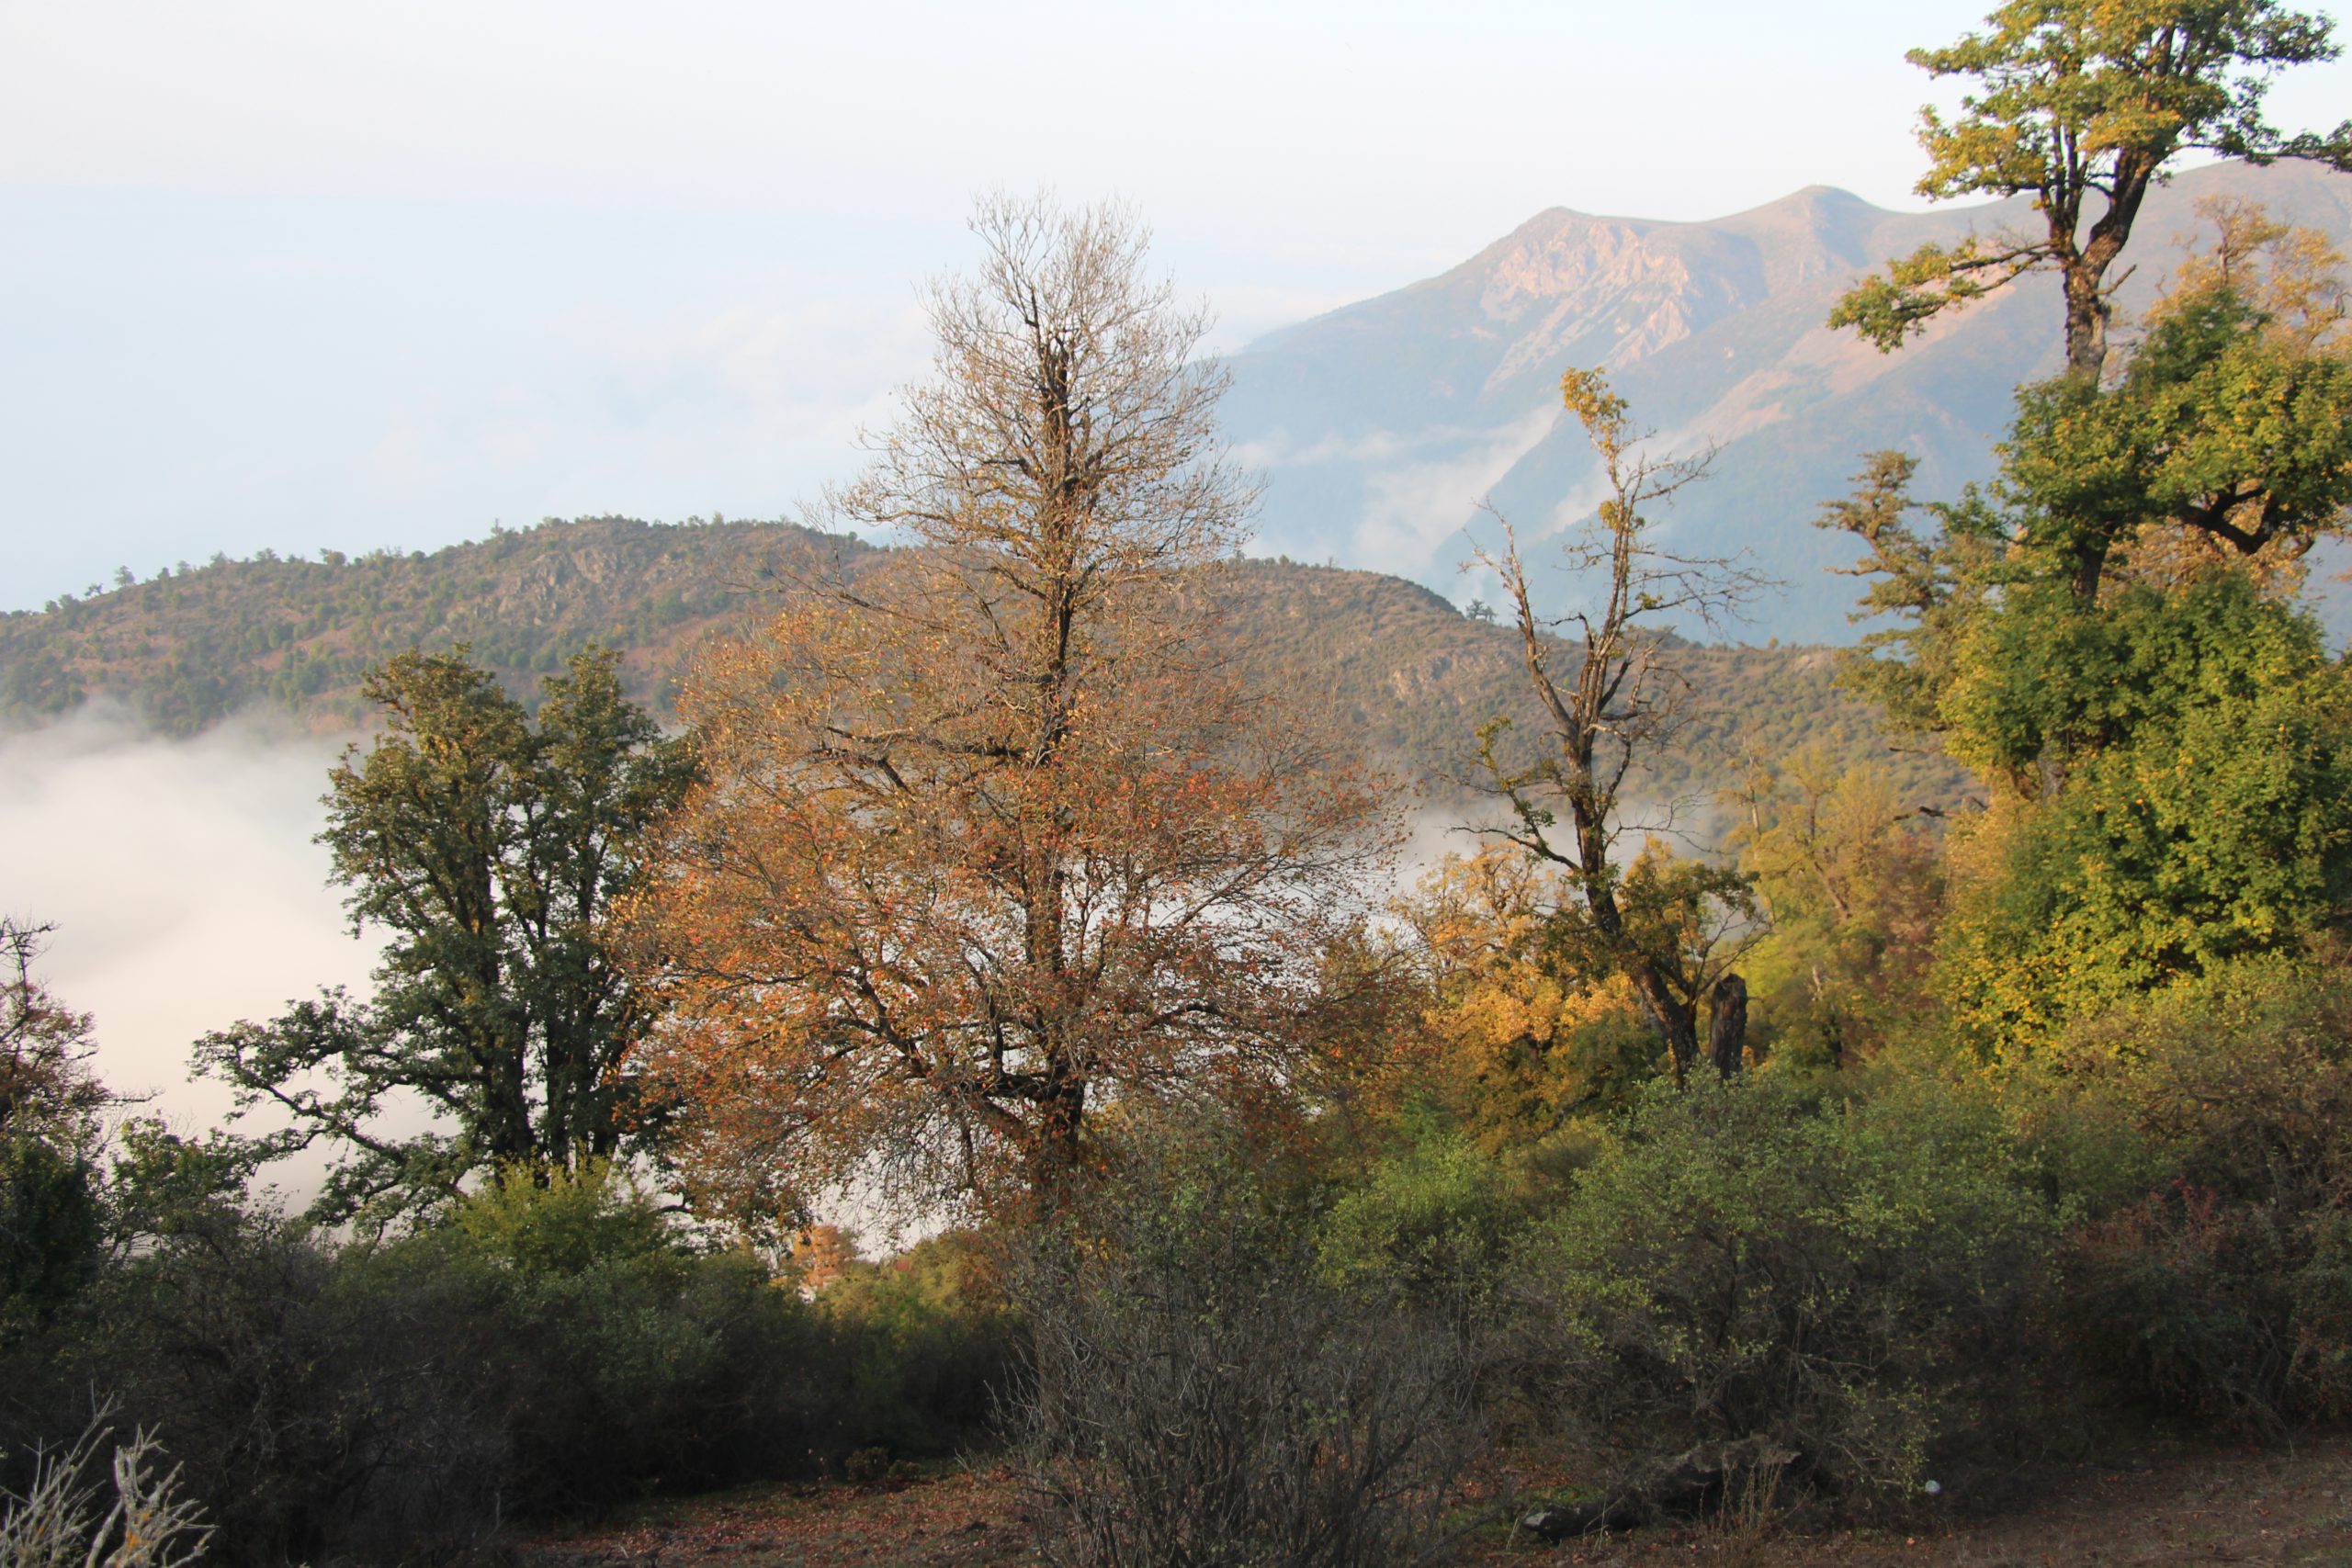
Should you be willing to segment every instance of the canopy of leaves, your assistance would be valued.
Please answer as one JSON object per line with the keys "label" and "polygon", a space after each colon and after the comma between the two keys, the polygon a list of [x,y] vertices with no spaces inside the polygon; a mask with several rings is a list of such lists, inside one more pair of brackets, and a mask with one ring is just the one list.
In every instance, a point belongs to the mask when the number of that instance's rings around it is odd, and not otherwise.
{"label": "canopy of leaves", "polygon": [[2041,1041],[2065,1021],[2251,953],[2285,950],[2352,919],[2352,685],[2307,618],[2258,594],[2241,576],[2221,575],[2173,594],[2136,586],[2094,620],[2050,591],[2021,595],[1978,628],[1964,676],[1947,699],[1955,739],[1980,766],[2018,771],[2055,744],[2070,758],[2064,789],[2053,799],[2008,801],[1968,829],[1957,908],[1942,939],[1938,979],[1965,1032],[1985,1046]]}
{"label": "canopy of leaves", "polygon": [[[198,1043],[199,1067],[232,1084],[243,1107],[267,1103],[293,1119],[259,1146],[284,1155],[325,1137],[347,1156],[321,1198],[321,1213],[342,1214],[379,1201],[412,1203],[447,1200],[469,1174],[518,1166],[566,1168],[647,1143],[660,1121],[625,1060],[656,1017],[650,996],[628,978],[606,945],[609,909],[644,874],[645,829],[680,798],[698,770],[691,746],[662,738],[650,716],[621,696],[615,657],[592,649],[548,682],[536,726],[489,674],[459,656],[400,655],[368,682],[390,727],[364,759],[356,749],[332,773],[325,833],[356,930],[379,929],[390,936],[369,1002],[334,993],[266,1023],[243,1023]],[[379,1119],[390,1098],[417,1095],[446,1120],[444,1127],[405,1138],[387,1133]]]}
{"label": "canopy of leaves", "polygon": [[2280,133],[2263,115],[2268,85],[2280,68],[2335,58],[2328,20],[2265,0],[2011,0],[1990,15],[1987,29],[1942,49],[1911,51],[1910,61],[1936,76],[1967,76],[1976,83],[1951,120],[1932,107],[1923,110],[1919,138],[1931,164],[1917,188],[1929,197],[2030,195],[2044,220],[2044,232],[1974,237],[1956,247],[1929,244],[1843,297],[1829,319],[1891,352],[1939,314],[2032,270],[2057,270],[2064,283],[2069,372],[2095,378],[2105,355],[2109,270],[2123,250],[2149,186],[2179,153],[2199,151],[2259,162],[2295,156],[2352,168],[2352,120],[2330,133]]}

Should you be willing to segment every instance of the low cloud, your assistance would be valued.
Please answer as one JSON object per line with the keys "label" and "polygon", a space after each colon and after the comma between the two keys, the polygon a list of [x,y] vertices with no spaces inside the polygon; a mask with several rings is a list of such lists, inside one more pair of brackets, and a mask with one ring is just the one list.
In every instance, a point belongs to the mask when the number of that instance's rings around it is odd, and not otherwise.
{"label": "low cloud", "polygon": [[[145,737],[121,714],[95,713],[39,731],[0,736],[0,841],[8,845],[0,908],[16,919],[55,926],[40,974],[61,1002],[95,1016],[98,1074],[113,1089],[153,1096],[147,1108],[188,1133],[218,1125],[231,1106],[228,1091],[217,1083],[187,1081],[188,1046],[205,1032],[279,1012],[288,1001],[337,983],[364,993],[378,946],[350,935],[324,848],[312,840],[325,820],[320,796],[343,741],[233,723],[186,742]],[[315,1180],[315,1170],[288,1169],[281,1178],[298,1189]]]}
{"label": "low cloud", "polygon": [[[1474,429],[1448,426],[1410,434],[1379,430],[1345,435],[1334,433],[1303,444],[1283,431],[1238,445],[1231,454],[1239,466],[1267,471],[1271,485],[1279,485],[1282,470],[1318,467],[1357,470],[1355,515],[1335,527],[1327,523],[1319,531],[1338,536],[1350,566],[1414,578],[1443,588],[1457,562],[1447,556],[1467,553],[1464,527],[1487,495],[1543,443],[1559,421],[1558,410],[1544,405],[1501,425]],[[1277,507],[1259,542],[1260,549],[1304,548],[1296,524]]]}

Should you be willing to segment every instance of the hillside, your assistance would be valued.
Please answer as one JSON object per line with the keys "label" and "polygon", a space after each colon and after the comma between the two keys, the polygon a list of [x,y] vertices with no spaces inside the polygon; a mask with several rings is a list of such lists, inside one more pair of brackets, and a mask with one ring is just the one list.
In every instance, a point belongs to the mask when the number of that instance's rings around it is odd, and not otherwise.
{"label": "hillside", "polygon": [[[228,560],[0,619],[0,721],[19,727],[51,721],[96,700],[119,703],[162,734],[190,735],[244,707],[272,708],[316,728],[350,728],[366,717],[356,683],[365,669],[403,648],[467,645],[519,693],[592,641],[622,649],[632,690],[663,714],[673,710],[672,675],[699,639],[754,621],[783,577],[873,547],[790,525],[741,523],[675,526],[601,517],[547,525],[427,554]],[[1287,691],[1330,694],[1327,713],[1401,773],[1438,795],[1467,769],[1476,727],[1500,713],[1532,721],[1511,631],[1463,615],[1432,592],[1393,576],[1252,558],[1220,568],[1216,586],[1250,661]],[[1833,687],[1835,655],[1823,649],[1690,646],[1677,651],[1693,687],[1692,720],[1678,750],[1637,783],[1641,795],[1704,797],[1735,780],[1746,751],[1778,757],[1812,739],[1847,755],[1881,757],[1916,798],[1951,799],[1959,777],[1939,760],[1888,752],[1868,709]]]}
{"label": "hillside", "polygon": [[[1229,440],[1267,476],[1259,534],[1268,548],[1395,572],[1449,593],[1463,593],[1464,529],[1487,496],[1532,538],[1588,515],[1595,502],[1592,455],[1558,404],[1558,378],[1568,366],[1600,366],[1672,450],[1719,448],[1710,480],[1682,493],[1666,522],[1680,545],[1702,555],[1745,551],[1784,584],[1748,635],[1847,642],[1850,586],[1822,570],[1850,559],[1850,541],[1813,528],[1820,502],[1847,493],[1864,453],[1892,446],[1920,457],[1919,495],[1945,499],[1992,471],[1992,445],[2009,422],[2013,387],[2058,367],[2061,314],[2053,278],[2038,276],[1941,321],[1892,356],[1824,325],[1833,301],[1855,277],[1920,245],[2032,221],[2022,203],[1894,213],[1829,187],[1812,187],[1751,211],[1708,222],[1667,222],[1548,209],[1447,273],[1267,335],[1238,356],[1221,417]],[[2352,246],[2352,176],[2285,162],[2266,169],[2231,164],[2190,171],[2153,193],[2135,228],[2136,271],[2120,296],[2124,318],[2144,306],[2201,227],[2195,203],[2210,195],[2248,199]]]}

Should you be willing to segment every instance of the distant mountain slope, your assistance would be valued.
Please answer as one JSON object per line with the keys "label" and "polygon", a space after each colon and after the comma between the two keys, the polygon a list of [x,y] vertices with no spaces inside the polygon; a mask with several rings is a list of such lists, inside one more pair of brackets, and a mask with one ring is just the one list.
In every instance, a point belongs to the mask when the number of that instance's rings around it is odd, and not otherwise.
{"label": "distant mountain slope", "polygon": [[[606,517],[546,525],[432,553],[226,561],[32,613],[0,615],[0,720],[20,726],[52,721],[96,699],[125,704],[162,733],[191,734],[243,707],[272,709],[321,728],[350,728],[368,717],[356,688],[362,671],[399,649],[466,643],[519,694],[592,641],[620,649],[635,694],[666,712],[674,694],[670,677],[704,637],[755,623],[774,599],[776,577],[873,553],[863,542],[781,525],[662,525]],[[1498,715],[1534,723],[1512,632],[1464,615],[1430,591],[1391,576],[1249,559],[1216,570],[1227,633],[1261,673],[1361,737],[1370,751],[1430,794],[1449,796],[1472,762],[1476,728]],[[1707,797],[1736,780],[1747,751],[1778,758],[1812,740],[1852,758],[1880,758],[1914,798],[1949,803],[1962,788],[1958,773],[1939,760],[1887,751],[1868,708],[1833,689],[1833,656],[1820,649],[1691,647],[1676,655],[1694,689],[1693,719],[1679,746],[1638,781],[1645,797]]]}
{"label": "distant mountain slope", "polygon": [[[1846,493],[1864,452],[1895,446],[1921,458],[1920,494],[1943,498],[1988,473],[2016,383],[2058,367],[2061,317],[2053,280],[2041,276],[1944,319],[1905,350],[1891,356],[1823,325],[1832,302],[1855,276],[1929,240],[1948,242],[2031,219],[2022,203],[1896,214],[1839,191],[1815,186],[1755,210],[1708,222],[1668,223],[1547,210],[1449,273],[1268,335],[1237,355],[1223,416],[1228,436],[1266,475],[1261,548],[1397,573],[1460,599],[1478,590],[1456,574],[1478,502],[1487,496],[1527,535],[1546,535],[1590,512],[1597,476],[1580,431],[1562,419],[1556,383],[1567,366],[1601,366],[1668,448],[1721,447],[1710,480],[1685,492],[1669,513],[1676,536],[1698,552],[1747,551],[1786,586],[1758,608],[1747,636],[1845,642],[1854,584],[1826,570],[1849,559],[1847,542],[1811,526],[1821,502]],[[2143,306],[2197,228],[2195,199],[2212,193],[2250,198],[2352,247],[2352,176],[2284,163],[2265,170],[2230,164],[2188,172],[2151,197],[2137,225],[2126,310]]]}

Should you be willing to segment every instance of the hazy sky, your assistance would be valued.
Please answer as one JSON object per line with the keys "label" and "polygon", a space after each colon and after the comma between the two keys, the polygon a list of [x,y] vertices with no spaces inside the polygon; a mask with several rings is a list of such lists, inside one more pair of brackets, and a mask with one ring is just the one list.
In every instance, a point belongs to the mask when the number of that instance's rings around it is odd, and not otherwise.
{"label": "hazy sky", "polygon": [[[960,224],[973,191],[994,185],[1129,198],[1156,228],[1163,265],[1220,310],[1225,343],[1448,266],[1549,204],[1669,219],[1719,216],[1821,182],[1898,205],[1918,171],[1910,119],[1930,87],[1900,54],[1972,26],[1984,4],[1314,4],[842,6],[518,4],[6,4],[0,21],[0,610],[217,550],[432,546],[552,513],[772,515],[855,465],[848,438],[922,362],[917,280],[967,257]],[[2352,73],[2339,65],[2290,78],[2274,99],[2282,119],[2334,122],[2352,96]]]}

